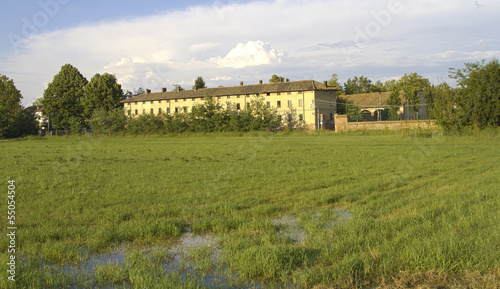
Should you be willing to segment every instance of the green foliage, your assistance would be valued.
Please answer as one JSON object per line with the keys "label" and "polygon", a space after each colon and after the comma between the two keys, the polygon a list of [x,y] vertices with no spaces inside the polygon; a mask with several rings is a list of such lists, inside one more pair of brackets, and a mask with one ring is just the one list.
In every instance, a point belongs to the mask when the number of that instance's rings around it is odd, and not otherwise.
{"label": "green foliage", "polygon": [[92,116],[94,111],[101,110],[110,111],[120,106],[120,101],[124,99],[124,95],[120,84],[118,84],[115,76],[107,73],[101,74],[96,74],[85,87],[84,97],[82,101],[83,109],[83,116],[88,119]]}
{"label": "green foliage", "polygon": [[7,137],[15,137],[19,135],[15,133],[16,124],[21,116],[22,109],[20,104],[22,97],[21,93],[15,86],[14,82],[4,75],[0,75],[0,138]]}
{"label": "green foliage", "polygon": [[361,112],[361,108],[357,105],[352,102],[347,102],[346,105],[346,113],[349,119],[349,121],[356,122],[360,121],[364,121],[364,118]]}
{"label": "green foliage", "polygon": [[229,130],[229,125],[231,116],[231,112],[223,108],[217,101],[214,97],[210,96],[205,96],[204,104],[198,104],[194,106],[190,114],[188,115],[190,130],[196,132],[206,132],[225,131]]}
{"label": "green foliage", "polygon": [[199,89],[206,88],[206,84],[204,80],[201,76],[198,76],[195,80],[193,87],[193,89]]}
{"label": "green foliage", "polygon": [[84,89],[88,82],[78,69],[69,64],[65,64],[61,69],[59,73],[55,75],[53,81],[49,83],[47,88],[44,92],[43,101],[45,112],[49,117],[51,124],[55,126],[58,129],[69,129],[69,120],[74,117],[80,120],[82,119],[83,111],[82,101],[84,97]]}
{"label": "green foliage", "polygon": [[387,102],[390,106],[389,111],[389,119],[392,120],[399,120],[400,118],[399,112],[402,104],[402,101],[400,97],[401,94],[396,84],[392,89],[390,95],[390,96]]}
{"label": "green foliage", "polygon": [[[401,100],[400,96],[403,96],[406,100],[408,104],[410,110],[414,115],[420,108],[420,97],[419,92],[422,92],[425,99],[427,103],[432,105],[432,102],[430,90],[431,85],[429,80],[421,76],[416,73],[408,74],[404,73],[406,74],[399,80],[396,83],[391,89],[391,94],[389,104],[393,106],[401,105]],[[394,113],[391,113],[391,118],[395,119]]]}
{"label": "green foliage", "polygon": [[38,135],[38,122],[36,119],[34,114],[28,111],[23,110],[19,114],[13,125],[9,130],[7,137],[16,137],[34,135]]}
{"label": "green foliage", "polygon": [[234,111],[231,109],[227,109],[220,104],[215,97],[206,95],[203,103],[195,105],[189,113],[179,113],[155,115],[149,114],[145,115],[141,115],[127,119],[127,131],[131,134],[135,135],[142,134],[157,134],[172,133],[195,132],[209,132],[250,131],[267,131],[276,129],[281,125],[276,110],[267,107],[264,103],[264,97],[258,97],[249,101],[245,110],[241,111]]}
{"label": "green foliage", "polygon": [[68,128],[72,135],[78,135],[82,133],[82,123],[77,117],[71,116],[68,122],[69,123]]}
{"label": "green foliage", "polygon": [[288,82],[291,80],[287,78],[285,79],[284,77],[276,75],[275,73],[269,80],[269,83],[275,83],[284,82],[284,81]]}
{"label": "green foliage", "polygon": [[444,128],[449,129],[456,129],[460,128],[463,124],[458,115],[456,103],[458,102],[457,97],[458,97],[456,89],[454,89],[446,83],[443,83],[437,86],[434,86],[430,89],[433,96],[433,107],[431,111],[431,116],[436,119],[437,124]]}
{"label": "green foliage", "polygon": [[372,84],[372,81],[366,77],[362,76],[358,78],[356,75],[353,79],[349,78],[345,84],[344,82],[344,92],[346,95],[355,94],[369,93],[374,92],[374,88]]}
{"label": "green foliage", "polygon": [[175,84],[174,87],[174,91],[181,91],[185,89],[179,84]]}
{"label": "green foliage", "polygon": [[93,115],[89,121],[89,125],[93,132],[98,135],[115,134],[124,131],[127,120],[122,109],[114,109],[110,111],[103,109],[99,109],[94,111]]}
{"label": "green foliage", "polygon": [[464,69],[450,69],[450,77],[454,79],[458,82],[459,87],[454,105],[457,107],[455,115],[460,121],[460,126],[468,125],[472,125],[479,128],[492,127],[496,127],[500,126],[500,66],[498,59],[494,59],[485,65],[485,61],[474,63],[466,63]]}

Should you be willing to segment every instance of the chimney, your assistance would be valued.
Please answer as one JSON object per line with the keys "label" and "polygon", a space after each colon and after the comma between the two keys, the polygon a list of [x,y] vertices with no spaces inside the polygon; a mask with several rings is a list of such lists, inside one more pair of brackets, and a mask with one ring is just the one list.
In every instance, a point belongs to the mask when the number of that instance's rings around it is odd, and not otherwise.
{"label": "chimney", "polygon": [[151,93],[151,90],[150,89],[146,89],[146,93],[147,95]]}
{"label": "chimney", "polygon": [[284,82],[284,78],[282,76],[280,79],[280,82]]}
{"label": "chimney", "polygon": [[263,81],[261,80],[259,80],[259,84],[262,85],[263,83]]}
{"label": "chimney", "polygon": [[244,84],[244,82],[242,80],[240,83],[240,86],[243,86]]}
{"label": "chimney", "polygon": [[162,88],[162,93],[166,93],[167,92],[167,88]]}
{"label": "chimney", "polygon": [[324,84],[327,88],[328,86],[328,81],[324,81]]}

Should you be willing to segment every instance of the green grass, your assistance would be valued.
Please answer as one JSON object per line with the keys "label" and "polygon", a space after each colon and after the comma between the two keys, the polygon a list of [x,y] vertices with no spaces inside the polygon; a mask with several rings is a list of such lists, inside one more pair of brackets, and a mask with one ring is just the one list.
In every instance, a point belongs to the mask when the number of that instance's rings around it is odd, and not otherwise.
{"label": "green grass", "polygon": [[[2,180],[6,189],[9,179],[16,180],[17,249],[26,257],[17,267],[17,288],[66,287],[74,283],[98,286],[131,284],[133,288],[157,287],[186,288],[204,287],[199,278],[215,272],[229,284],[294,284],[304,288],[323,286],[347,288],[383,284],[387,281],[439,271],[443,280],[461,280],[471,287],[483,278],[500,278],[500,149],[498,133],[470,136],[447,136],[426,131],[362,133],[341,134],[325,133],[268,134],[264,133],[143,137],[67,137],[33,138],[0,142]],[[67,264],[81,264],[91,255],[107,251],[120,244],[128,244],[132,247],[172,246],[189,230],[198,235],[212,234],[218,237],[218,264],[211,264],[213,246],[195,249],[187,255],[186,271],[164,274],[165,258],[130,250],[125,265],[99,265],[92,273],[67,273],[54,269]],[[0,262],[6,265],[8,241],[2,228]],[[0,270],[0,287],[14,287],[7,279],[6,270]],[[295,229],[276,221],[288,217],[296,219]],[[294,239],[293,230],[303,232],[303,240]]]}

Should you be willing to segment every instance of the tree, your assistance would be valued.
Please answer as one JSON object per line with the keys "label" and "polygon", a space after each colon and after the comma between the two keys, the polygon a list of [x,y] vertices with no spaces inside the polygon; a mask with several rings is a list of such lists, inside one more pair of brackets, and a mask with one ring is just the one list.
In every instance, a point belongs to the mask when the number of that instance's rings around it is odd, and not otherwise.
{"label": "tree", "polygon": [[56,127],[56,129],[69,129],[69,121],[71,117],[76,117],[81,123],[83,111],[82,100],[84,97],[84,89],[88,82],[86,78],[78,71],[78,69],[69,64],[62,66],[61,71],[57,74],[44,92],[43,101],[45,112],[49,117],[50,123]]}
{"label": "tree", "polygon": [[175,84],[174,87],[174,91],[181,91],[185,89],[183,88],[182,88],[180,84]]}
{"label": "tree", "polygon": [[34,101],[33,102],[33,106],[43,106],[43,98],[39,98]]}
{"label": "tree", "polygon": [[124,95],[120,84],[118,84],[115,76],[107,73],[101,75],[97,73],[85,87],[84,97],[82,101],[83,109],[84,109],[83,116],[88,119],[90,118],[95,110],[99,110],[110,111],[120,106],[120,101],[124,99]]}
{"label": "tree", "polygon": [[20,103],[22,98],[21,92],[15,87],[14,82],[4,75],[0,75],[0,137],[17,137],[16,133],[13,131],[19,118],[21,117],[22,108]]}
{"label": "tree", "polygon": [[344,92],[346,95],[355,94],[369,93],[372,92],[372,85],[371,80],[366,77],[362,76],[359,79],[356,75],[353,79],[349,78],[345,84],[344,82]]}
{"label": "tree", "polygon": [[194,84],[193,89],[199,89],[206,88],[206,85],[204,79],[200,76],[198,76],[195,80]]}
{"label": "tree", "polygon": [[391,106],[391,110],[390,114],[392,119],[399,119],[396,113],[399,109],[402,103],[401,95],[407,100],[410,112],[414,114],[420,109],[420,97],[419,92],[421,91],[424,95],[426,102],[430,104],[432,103],[430,91],[430,82],[428,79],[421,76],[416,73],[406,74],[391,87],[391,94],[388,102]]}
{"label": "tree", "polygon": [[444,83],[431,87],[431,92],[433,95],[434,100],[434,104],[431,112],[431,116],[436,119],[437,124],[447,129],[455,128],[459,128],[462,124],[457,112],[457,105],[458,101],[457,96],[457,90],[452,88],[450,85],[444,82]]}
{"label": "tree", "polygon": [[134,92],[132,96],[135,96],[143,94],[146,92],[144,88],[140,87],[136,90],[134,88]]}
{"label": "tree", "polygon": [[457,116],[463,125],[472,125],[480,128],[491,127],[496,127],[500,126],[500,65],[497,59],[494,59],[485,65],[485,59],[481,62],[471,63],[466,63],[464,69],[450,69],[450,77],[457,81],[459,88],[457,92],[458,96],[454,105],[457,107],[456,112]]}
{"label": "tree", "polygon": [[279,76],[275,74],[276,75],[272,75],[271,80],[270,78],[269,83],[277,83],[285,81],[288,82],[291,80],[287,78],[286,77],[286,81],[284,77],[280,76]]}

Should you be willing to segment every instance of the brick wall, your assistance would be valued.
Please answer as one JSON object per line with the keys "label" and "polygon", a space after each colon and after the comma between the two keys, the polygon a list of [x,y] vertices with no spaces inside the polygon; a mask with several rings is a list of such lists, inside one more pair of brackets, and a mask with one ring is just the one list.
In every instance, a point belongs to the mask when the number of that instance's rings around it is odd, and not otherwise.
{"label": "brick wall", "polygon": [[427,120],[414,120],[392,121],[381,121],[383,122],[375,121],[353,122],[347,122],[347,115],[335,115],[335,131],[340,132],[340,131],[357,130],[394,130],[409,129],[424,128],[424,129],[437,127],[435,122]]}

